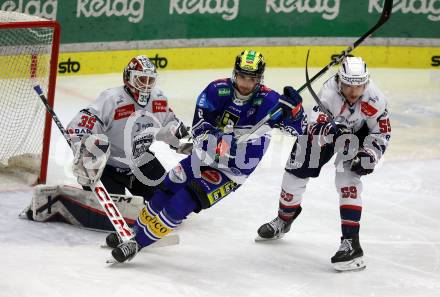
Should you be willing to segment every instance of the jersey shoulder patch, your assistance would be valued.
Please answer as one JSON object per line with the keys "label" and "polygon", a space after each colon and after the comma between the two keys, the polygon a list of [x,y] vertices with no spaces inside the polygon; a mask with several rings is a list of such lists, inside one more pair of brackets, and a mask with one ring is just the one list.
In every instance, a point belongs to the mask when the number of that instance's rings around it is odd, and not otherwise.
{"label": "jersey shoulder patch", "polygon": [[370,117],[375,116],[378,111],[375,107],[368,102],[362,101],[361,104],[361,112],[367,116]]}

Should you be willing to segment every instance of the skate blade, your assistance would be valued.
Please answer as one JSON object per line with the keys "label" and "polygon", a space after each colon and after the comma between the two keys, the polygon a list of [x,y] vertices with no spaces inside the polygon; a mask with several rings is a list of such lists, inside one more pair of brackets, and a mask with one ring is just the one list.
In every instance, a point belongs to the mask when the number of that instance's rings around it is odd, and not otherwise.
{"label": "skate blade", "polygon": [[256,241],[254,242],[259,242],[270,241],[277,240],[283,238],[285,234],[283,233],[281,234],[276,236],[272,238],[264,238],[258,235],[257,236],[254,240]]}
{"label": "skate blade", "polygon": [[106,264],[112,265],[121,264],[123,264],[119,262],[114,259],[108,259],[107,261],[106,259]]}
{"label": "skate blade", "polygon": [[364,270],[366,267],[366,265],[363,260],[363,257],[359,257],[349,261],[343,262],[333,263],[333,266],[336,271],[341,272],[351,272]]}
{"label": "skate blade", "polygon": [[[150,248],[164,247],[169,246],[176,245],[180,243],[180,239],[179,235],[175,234],[173,234],[165,237],[144,249],[138,252],[141,252],[147,250]],[[114,259],[115,258],[111,258],[107,260],[106,259],[106,264],[113,265],[126,263],[130,261],[131,259],[128,260],[124,262],[119,262]],[[102,248],[111,249],[109,246],[105,245],[101,245]]]}

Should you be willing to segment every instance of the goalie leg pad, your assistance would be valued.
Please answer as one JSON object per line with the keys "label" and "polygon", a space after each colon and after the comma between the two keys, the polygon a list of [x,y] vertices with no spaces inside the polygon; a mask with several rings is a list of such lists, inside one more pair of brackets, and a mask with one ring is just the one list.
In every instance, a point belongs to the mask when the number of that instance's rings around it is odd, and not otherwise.
{"label": "goalie leg pad", "polygon": [[[52,186],[41,185],[35,186],[31,204],[26,210],[31,215],[31,219],[40,222],[46,222],[59,221],[81,227],[99,230],[113,230],[113,227],[96,199],[91,192],[68,186]],[[139,211],[143,206],[143,198],[139,196],[134,196],[118,195],[110,194],[121,213],[127,221],[128,224],[133,225]]]}

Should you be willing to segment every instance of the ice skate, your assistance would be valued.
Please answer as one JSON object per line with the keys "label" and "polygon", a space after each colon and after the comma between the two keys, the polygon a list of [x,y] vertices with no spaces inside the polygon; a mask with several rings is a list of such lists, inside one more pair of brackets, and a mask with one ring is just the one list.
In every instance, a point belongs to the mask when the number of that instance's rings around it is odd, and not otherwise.
{"label": "ice skate", "polygon": [[367,268],[363,260],[363,251],[360,245],[358,235],[350,237],[341,237],[341,244],[338,251],[336,253],[331,259],[331,263],[333,263],[334,269],[341,272],[346,271],[358,271]]}
{"label": "ice skate", "polygon": [[270,222],[262,225],[258,230],[258,235],[255,239],[255,241],[259,241],[274,240],[282,238],[290,229],[291,223],[294,221],[285,221],[278,217],[277,217]]}
{"label": "ice skate", "polygon": [[108,234],[106,238],[106,245],[109,247],[114,249],[114,248],[118,247],[118,245],[122,243],[122,241],[116,232],[111,232],[113,233]]}
{"label": "ice skate", "polygon": [[280,238],[284,237],[285,233],[289,232],[292,223],[298,216],[301,212],[303,208],[299,207],[292,219],[288,221],[283,220],[278,216],[270,222],[262,225],[257,231],[258,235],[255,239],[256,242],[263,241],[280,239]]}
{"label": "ice skate", "polygon": [[[128,261],[129,261],[135,257],[139,250],[139,246],[137,242],[133,239],[128,241],[127,241],[120,244],[115,248],[112,251],[112,255],[115,261],[121,263]],[[111,261],[108,262],[112,263],[116,263],[112,261]]]}

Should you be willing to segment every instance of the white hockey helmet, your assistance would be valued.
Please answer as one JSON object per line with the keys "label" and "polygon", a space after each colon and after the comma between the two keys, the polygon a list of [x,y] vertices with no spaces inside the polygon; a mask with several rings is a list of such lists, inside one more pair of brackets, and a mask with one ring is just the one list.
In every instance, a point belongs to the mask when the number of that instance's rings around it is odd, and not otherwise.
{"label": "white hockey helmet", "polygon": [[366,85],[369,81],[369,73],[366,64],[361,57],[346,57],[342,62],[339,68],[338,72],[339,82],[347,85],[351,86]]}
{"label": "white hockey helmet", "polygon": [[129,90],[134,99],[139,105],[144,106],[146,105],[150,96],[152,90],[156,82],[157,74],[156,68],[154,64],[144,55],[140,55],[131,59],[131,60],[125,68],[123,72],[123,80],[125,85]]}

